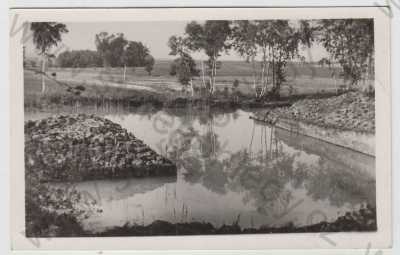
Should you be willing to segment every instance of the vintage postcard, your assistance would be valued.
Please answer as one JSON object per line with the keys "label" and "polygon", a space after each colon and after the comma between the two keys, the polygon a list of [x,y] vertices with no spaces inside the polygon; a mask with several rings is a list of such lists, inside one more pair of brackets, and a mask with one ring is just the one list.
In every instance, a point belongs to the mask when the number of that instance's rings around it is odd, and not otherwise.
{"label": "vintage postcard", "polygon": [[13,249],[87,250],[156,249],[304,249],[390,248],[391,244],[391,154],[390,19],[380,7],[349,8],[200,8],[106,9],[20,9],[11,11],[10,22],[12,113],[12,171],[11,224]]}

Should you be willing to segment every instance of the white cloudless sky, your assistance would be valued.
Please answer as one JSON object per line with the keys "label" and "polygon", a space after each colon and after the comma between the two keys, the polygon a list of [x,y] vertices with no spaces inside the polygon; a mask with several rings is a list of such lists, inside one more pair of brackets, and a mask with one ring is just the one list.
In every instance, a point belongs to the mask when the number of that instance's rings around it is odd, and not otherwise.
{"label": "white cloudless sky", "polygon": [[[150,50],[151,54],[157,59],[172,59],[175,57],[169,55],[170,50],[167,44],[169,38],[173,35],[183,35],[185,27],[189,21],[166,21],[136,22],[107,22],[101,23],[97,22],[73,23],[65,23],[69,32],[63,35],[62,39],[62,43],[51,50],[57,54],[67,50],[96,50],[95,43],[95,35],[101,32],[116,33],[123,33],[128,40],[136,41],[140,41],[146,45]],[[321,45],[315,44],[309,49],[304,49],[299,52],[308,60],[317,61],[328,55],[325,50]],[[220,59],[223,60],[244,60],[235,52],[230,50],[229,54],[223,54]],[[37,55],[31,39],[26,44],[26,57],[33,57]],[[205,55],[199,52],[192,54],[195,59],[206,59]]]}

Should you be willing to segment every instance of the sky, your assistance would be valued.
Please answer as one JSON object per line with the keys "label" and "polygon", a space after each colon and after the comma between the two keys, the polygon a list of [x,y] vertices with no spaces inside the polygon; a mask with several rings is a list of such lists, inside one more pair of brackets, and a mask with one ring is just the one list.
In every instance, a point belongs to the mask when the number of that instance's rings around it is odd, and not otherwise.
{"label": "sky", "polygon": [[[166,21],[136,22],[107,22],[101,23],[97,22],[73,23],[65,23],[69,31],[68,33],[63,35],[61,44],[53,48],[53,52],[56,55],[66,50],[96,50],[95,43],[95,35],[101,32],[116,33],[123,33],[128,40],[136,41],[140,41],[146,45],[150,50],[151,54],[157,59],[172,59],[176,57],[169,55],[170,50],[167,44],[169,38],[173,35],[183,35],[185,27],[189,21]],[[317,61],[329,55],[321,45],[314,45],[308,50],[301,50],[300,53],[305,57],[307,61]],[[25,45],[25,53],[27,57],[36,57],[37,53],[30,39]],[[244,60],[235,52],[232,51],[228,54],[224,54],[219,58],[222,60]],[[196,59],[206,59],[205,55],[201,53],[195,53],[191,55]]]}

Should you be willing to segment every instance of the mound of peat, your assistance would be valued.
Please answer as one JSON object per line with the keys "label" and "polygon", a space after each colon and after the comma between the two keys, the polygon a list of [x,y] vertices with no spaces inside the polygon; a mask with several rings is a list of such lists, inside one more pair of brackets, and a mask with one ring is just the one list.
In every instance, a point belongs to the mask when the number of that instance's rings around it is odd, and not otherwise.
{"label": "mound of peat", "polygon": [[359,92],[349,92],[344,94],[327,98],[315,99],[305,99],[297,101],[290,107],[273,109],[280,116],[289,119],[294,119],[319,126],[339,129],[344,130],[364,132],[373,134],[375,131],[375,101],[374,97],[367,96]]}
{"label": "mound of peat", "polygon": [[26,171],[37,171],[41,173],[41,181],[69,181],[88,180],[108,178],[122,178],[132,176],[138,177],[147,176],[157,176],[176,175],[176,166],[169,160],[159,155],[132,134],[118,124],[106,119],[92,115],[78,114],[80,115],[62,115],[35,121],[25,121],[25,163]]}

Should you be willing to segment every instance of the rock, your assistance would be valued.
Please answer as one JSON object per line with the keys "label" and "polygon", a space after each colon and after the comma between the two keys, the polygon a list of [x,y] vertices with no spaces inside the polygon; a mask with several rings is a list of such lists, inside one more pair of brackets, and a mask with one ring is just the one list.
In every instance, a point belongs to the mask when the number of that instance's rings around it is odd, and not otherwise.
{"label": "rock", "polygon": [[169,160],[158,154],[119,125],[106,119],[91,115],[80,114],[76,115],[57,116],[37,121],[26,121],[25,126],[25,145],[26,171],[42,171],[43,181],[72,181],[110,178],[122,178],[132,176],[163,176],[176,175],[176,166]]}

